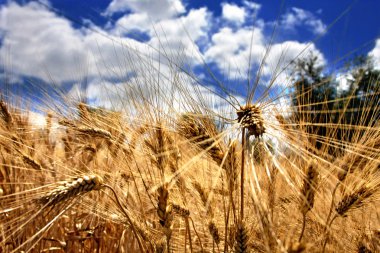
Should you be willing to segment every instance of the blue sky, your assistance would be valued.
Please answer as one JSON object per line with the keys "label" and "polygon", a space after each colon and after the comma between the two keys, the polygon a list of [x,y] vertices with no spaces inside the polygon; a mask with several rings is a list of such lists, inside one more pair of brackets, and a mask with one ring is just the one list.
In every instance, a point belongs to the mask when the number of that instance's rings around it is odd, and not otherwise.
{"label": "blue sky", "polygon": [[[306,57],[310,52],[319,57],[319,64],[326,65],[326,69],[338,73],[345,60],[358,54],[371,55],[379,68],[380,62],[380,16],[377,12],[380,8],[380,1],[374,0],[351,1],[347,0],[333,1],[329,0],[313,1],[287,0],[281,6],[281,1],[223,1],[149,0],[77,1],[44,0],[40,2],[32,1],[0,1],[0,55],[2,71],[1,78],[7,77],[10,88],[33,79],[33,83],[47,88],[58,87],[71,94],[83,90],[92,101],[107,105],[103,90],[105,86],[111,89],[125,86],[124,82],[133,80],[136,85],[143,82],[139,79],[143,66],[136,64],[142,56],[151,58],[154,66],[160,66],[160,70],[167,78],[171,74],[167,63],[173,61],[189,70],[194,72],[203,83],[220,93],[217,83],[205,70],[204,63],[208,65],[217,79],[238,95],[246,94],[247,73],[250,55],[253,77],[270,43],[272,47],[262,71],[262,86],[269,82],[273,76],[277,76],[275,83],[281,86],[288,85],[291,81],[290,73],[286,69],[280,73],[292,59]],[[270,35],[275,28],[273,40]],[[191,84],[192,80],[185,80]]]}
{"label": "blue sky", "polygon": [[[321,50],[329,60],[334,60],[336,56],[355,50],[367,43],[370,44],[357,53],[366,53],[375,45],[368,42],[375,40],[380,34],[380,15],[376,14],[380,7],[380,1],[372,0],[357,1],[347,0],[334,1],[328,0],[314,1],[286,0],[281,6],[281,1],[254,1],[260,5],[260,10],[258,14],[258,18],[268,21],[275,21],[279,15],[285,15],[292,11],[292,8],[298,8],[309,12],[326,25],[332,25],[329,31],[316,43]],[[110,1],[91,1],[91,5],[86,1],[79,2],[75,0],[60,1],[54,0],[50,2],[53,7],[69,17],[80,20],[84,19],[88,19],[100,26],[104,26],[110,20],[106,17],[98,14],[102,12],[109,6]],[[234,4],[238,6],[244,6],[243,1],[209,1],[191,0],[193,1],[182,1],[187,11],[193,9],[205,7],[216,17],[222,16],[223,3]],[[315,34],[305,27],[305,23],[294,26],[296,29],[291,31],[283,27],[277,28],[281,34],[276,38],[279,40],[293,39],[305,42],[315,39]],[[115,12],[111,17],[113,21],[131,10],[126,10],[123,12]],[[340,18],[337,22],[333,24],[334,20]],[[339,18],[346,10],[346,14]],[[340,52],[332,53],[331,50]]]}

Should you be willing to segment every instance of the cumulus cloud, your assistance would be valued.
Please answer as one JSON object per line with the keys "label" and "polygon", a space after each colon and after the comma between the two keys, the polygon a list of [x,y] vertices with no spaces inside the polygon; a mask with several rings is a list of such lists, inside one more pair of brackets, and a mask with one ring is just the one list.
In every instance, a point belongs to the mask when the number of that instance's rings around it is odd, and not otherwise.
{"label": "cumulus cloud", "polygon": [[251,10],[258,11],[261,9],[261,4],[258,4],[258,3],[246,0],[243,1],[244,6],[245,6],[249,9]]}
{"label": "cumulus cloud", "polygon": [[[0,24],[0,29],[4,34],[0,51],[0,58],[10,57],[12,66],[10,66],[13,72],[25,76],[37,77],[47,82],[53,81],[57,84],[67,81],[78,80],[88,76],[95,76],[114,77],[116,72],[122,76],[126,74],[126,70],[122,71],[120,67],[122,61],[121,57],[126,55],[128,50],[134,50],[143,52],[147,51],[146,47],[147,46],[132,39],[113,37],[101,29],[96,27],[75,29],[69,21],[56,15],[37,3],[31,2],[22,6],[12,2],[10,4],[3,6],[0,10],[1,19],[7,21]],[[94,33],[94,28],[100,31]]]}
{"label": "cumulus cloud", "polygon": [[156,53],[160,52],[164,57],[160,59],[165,62],[172,61],[177,61],[189,64],[194,63],[202,56],[198,45],[203,43],[207,40],[211,15],[205,7],[197,9],[192,9],[185,15],[168,19],[163,19],[152,23],[147,15],[139,13],[127,14],[117,20],[114,27],[110,29],[110,32],[116,36],[128,36],[128,32],[133,30],[142,32],[146,34],[148,38],[145,43],[153,48]]}
{"label": "cumulus cloud", "polygon": [[[179,53],[182,49],[189,57],[200,53],[194,42],[206,35],[207,19],[207,10],[203,8],[190,11],[188,15],[172,19],[163,20],[157,23],[155,28],[146,28],[150,36],[149,43],[142,43],[127,37],[120,37],[98,27],[93,26],[77,29],[66,19],[58,16],[44,7],[33,1],[23,6],[13,2],[0,8],[1,19],[7,21],[0,24],[0,30],[3,35],[0,51],[0,57],[4,59],[10,56],[12,64],[11,68],[13,72],[24,76],[36,77],[49,83],[53,81],[57,84],[70,81],[76,81],[88,77],[93,78],[100,77],[108,79],[123,78],[128,75],[136,66],[136,62],[143,65],[144,61],[149,62],[150,58],[157,59],[159,53],[156,49],[165,48],[166,57],[180,57]],[[187,34],[191,34],[191,39]]]}
{"label": "cumulus cloud", "polygon": [[224,3],[222,5],[222,17],[228,21],[239,24],[244,23],[247,14],[244,7],[240,7],[234,4]]}
{"label": "cumulus cloud", "polygon": [[139,0],[113,0],[106,9],[105,14],[110,15],[119,12],[131,11],[131,12],[144,14],[150,17],[154,21],[161,19],[164,19],[174,17],[185,12],[185,7],[180,0],[143,0],[145,1]]}
{"label": "cumulus cloud", "polygon": [[372,58],[374,65],[375,69],[376,69],[380,70],[380,39],[377,39],[376,42],[375,47],[370,51],[368,55]]}
{"label": "cumulus cloud", "polygon": [[302,26],[306,26],[310,31],[317,35],[319,35],[323,34],[326,30],[326,26],[322,21],[322,20],[317,18],[314,14],[309,11],[299,8],[294,7],[289,11],[283,15],[280,24],[282,28],[290,30],[294,30],[298,27]]}
{"label": "cumulus cloud", "polygon": [[[231,77],[239,77],[244,79],[248,70],[250,56],[254,65],[259,65],[266,50],[266,41],[263,31],[263,26],[256,25],[253,29],[244,26],[232,28],[227,26],[222,27],[213,34],[209,34],[209,23],[212,22],[210,13],[206,8],[192,9],[186,15],[178,16],[171,11],[153,25],[149,20],[148,14],[155,9],[144,1],[132,1],[114,0],[106,10],[122,10],[128,8],[134,12],[122,16],[113,27],[107,27],[108,31],[93,25],[90,27],[74,28],[68,20],[55,14],[44,7],[34,2],[23,5],[12,3],[3,6],[0,11],[1,19],[7,21],[1,23],[0,30],[4,35],[0,52],[0,56],[11,55],[14,72],[29,76],[37,77],[49,82],[51,77],[57,83],[73,80],[78,80],[88,75],[94,77],[100,76],[111,79],[128,75],[127,64],[133,64],[131,57],[139,58],[141,53],[158,58],[158,51],[171,59],[178,59],[184,62],[196,62],[193,58],[204,57],[207,62],[216,64],[218,68]],[[273,67],[274,63],[285,62],[306,44],[289,43],[281,45],[274,45],[271,53],[267,59],[267,68]],[[223,3],[223,17],[238,23],[243,22],[247,10],[259,10],[261,6],[253,2],[243,1],[243,8],[233,4]],[[148,35],[148,40],[144,43],[125,37],[122,29],[138,30]],[[184,8],[181,2],[165,0],[160,3],[164,6],[169,5],[183,12]],[[292,8],[299,20],[306,20],[311,14],[300,9]],[[199,46],[203,44],[208,46],[200,50]],[[311,50],[317,50],[312,45]],[[210,35],[212,40],[207,40]],[[129,57],[128,62],[124,59]]]}
{"label": "cumulus cloud", "polygon": [[132,31],[135,30],[143,32],[147,32],[151,29],[152,25],[152,23],[147,13],[133,13],[131,14],[125,15],[117,20],[111,32],[116,35],[122,36],[125,34],[127,34]]}
{"label": "cumulus cloud", "polygon": [[[275,43],[270,47],[268,47],[269,39],[265,36],[264,31],[266,24],[264,21],[260,22],[255,22],[253,27],[243,25],[242,13],[236,9],[235,14],[231,20],[235,20],[235,25],[240,22],[238,26],[231,27],[227,25],[220,28],[216,33],[212,34],[211,39],[204,53],[205,58],[207,62],[215,64],[224,74],[230,78],[247,79],[248,68],[251,67],[250,71],[257,69],[263,63],[262,75],[268,79],[275,74],[278,83],[282,83],[289,82],[288,71],[284,70],[293,60],[307,57],[310,53],[319,58],[319,64],[325,64],[325,60],[323,54],[318,50],[314,44],[301,43],[296,41],[286,41]],[[319,23],[312,13],[293,7],[292,12],[282,19],[286,29],[294,29],[303,23],[317,29],[318,33],[324,27],[323,23]],[[246,13],[258,12],[262,6],[253,2],[244,1],[242,7],[228,4],[222,4],[223,9],[229,9],[238,8]],[[265,54],[265,62],[262,63]],[[274,74],[280,71],[283,73]]]}
{"label": "cumulus cloud", "polygon": [[342,94],[342,92],[347,91],[348,91],[351,85],[354,81],[354,79],[351,73],[345,72],[347,73],[338,73],[335,79],[337,84],[337,91],[338,95]]}
{"label": "cumulus cloud", "polygon": [[282,70],[283,75],[278,75],[277,80],[278,83],[284,82],[287,77],[284,69],[288,67],[290,63],[297,59],[305,58],[312,54],[318,57],[318,65],[323,65],[326,63],[323,54],[318,50],[314,44],[301,43],[296,41],[287,41],[273,44],[268,52],[267,42],[265,39],[262,28],[258,27],[253,28],[242,28],[235,31],[225,26],[212,36],[211,42],[208,49],[206,50],[205,55],[207,61],[215,63],[224,74],[230,77],[244,79],[246,78],[249,65],[250,56],[252,67],[258,67],[262,62],[265,54],[267,54],[263,67],[262,74],[268,76],[272,76]]}
{"label": "cumulus cloud", "polygon": [[[205,52],[205,57],[208,62],[214,62],[218,67],[221,70],[228,76],[236,78],[246,78],[248,67],[250,53],[254,64],[259,62],[265,51],[265,44],[263,32],[258,28],[251,29],[249,28],[242,28],[235,31],[228,27],[224,27],[212,36],[210,45]],[[251,38],[253,38],[252,43],[252,52],[250,52],[251,46]]]}
{"label": "cumulus cloud", "polygon": [[83,65],[84,54],[81,46],[82,42],[83,34],[72,29],[68,21],[59,18],[36,3],[32,2],[24,6],[12,2],[7,6],[3,6],[0,10],[1,19],[6,21],[0,23],[0,29],[4,35],[0,52],[1,58],[10,55],[13,66],[13,71],[27,75],[41,78],[46,75],[46,67],[52,64],[58,68],[51,68],[52,73],[59,81],[65,75],[69,74],[70,68],[65,66],[64,62],[68,62],[76,56],[78,57],[78,65]]}
{"label": "cumulus cloud", "polygon": [[200,55],[200,52],[196,42],[207,38],[209,19],[209,14],[206,8],[201,8],[192,10],[185,16],[175,19],[163,20],[154,25],[154,27],[150,32],[151,39],[148,43],[155,48],[162,48],[165,50],[165,54],[174,56],[172,58],[177,56],[186,57],[190,60]]}
{"label": "cumulus cloud", "polygon": [[302,43],[295,41],[287,41],[275,44],[272,46],[270,51],[265,62],[264,70],[264,74],[270,74],[276,72],[281,71],[286,68],[292,63],[296,60],[306,59],[312,55],[313,56],[317,57],[316,67],[322,66],[326,64],[326,61],[322,53],[318,50],[314,44]]}

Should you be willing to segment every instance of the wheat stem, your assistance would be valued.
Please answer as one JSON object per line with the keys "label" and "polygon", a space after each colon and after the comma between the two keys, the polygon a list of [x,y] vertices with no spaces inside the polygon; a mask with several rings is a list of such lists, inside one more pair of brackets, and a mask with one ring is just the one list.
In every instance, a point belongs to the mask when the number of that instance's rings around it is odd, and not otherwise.
{"label": "wheat stem", "polygon": [[190,216],[189,218],[192,224],[194,230],[199,241],[202,253],[203,251],[204,253],[204,249],[203,248],[201,239],[195,227],[195,225],[193,220]]}
{"label": "wheat stem", "polygon": [[135,236],[139,246],[141,252],[145,252],[139,237],[137,233],[136,229],[132,221],[132,220],[122,205],[117,195],[117,194],[114,189],[110,186],[106,184],[103,184],[103,187],[105,187],[109,189],[114,194],[115,200],[119,208],[123,213],[127,219],[130,224],[132,228],[132,230]]}
{"label": "wheat stem", "polygon": [[304,214],[303,217],[302,227],[299,239],[298,241],[300,242],[302,241],[302,237],[303,237],[306,225],[306,214]]}
{"label": "wheat stem", "polygon": [[245,138],[246,140],[245,133],[245,128],[243,128],[242,131],[242,149],[241,160],[242,158],[241,165],[241,202],[240,217],[240,221],[241,223],[244,219],[244,176],[245,158]]}

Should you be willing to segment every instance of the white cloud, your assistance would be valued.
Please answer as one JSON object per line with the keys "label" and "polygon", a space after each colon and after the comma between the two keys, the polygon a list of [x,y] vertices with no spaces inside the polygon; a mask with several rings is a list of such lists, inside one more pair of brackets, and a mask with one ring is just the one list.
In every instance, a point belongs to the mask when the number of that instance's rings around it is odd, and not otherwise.
{"label": "white cloud", "polygon": [[[200,54],[199,49],[196,42],[200,42],[201,39],[206,39],[208,30],[209,18],[209,14],[206,8],[201,8],[192,10],[185,16],[175,19],[171,19],[163,20],[155,24],[154,27],[150,31],[151,40],[148,43],[155,48],[162,48],[166,51],[164,53],[171,59],[181,57],[185,57],[191,60],[197,59]],[[187,64],[186,59],[183,59]]]}
{"label": "white cloud", "polygon": [[245,6],[250,9],[256,11],[260,10],[261,8],[261,4],[258,4],[258,3],[246,0],[243,1],[244,6]]}
{"label": "white cloud", "polygon": [[240,24],[244,23],[247,13],[244,7],[240,7],[234,4],[224,3],[222,5],[222,17],[228,21],[231,22],[235,23]]}
{"label": "white cloud", "polygon": [[264,74],[269,75],[282,70],[288,68],[290,64],[296,60],[304,59],[310,56],[310,54],[317,57],[318,61],[316,63],[316,67],[322,66],[326,64],[325,58],[322,53],[318,50],[314,44],[302,43],[295,41],[285,41],[285,42],[274,44],[271,49],[268,55],[264,69]]}
{"label": "white cloud", "polygon": [[[109,36],[106,31],[96,27],[75,29],[68,20],[60,17],[34,2],[21,6],[13,2],[0,8],[0,18],[7,21],[0,24],[0,29],[4,35],[0,51],[0,58],[10,58],[12,66],[4,66],[11,68],[12,73],[39,78],[49,83],[53,81],[57,84],[67,81],[73,81],[82,79],[87,76],[102,76],[106,78],[122,77],[128,73],[128,69],[122,67],[125,63],[123,58],[133,49],[139,52],[149,52],[149,47],[132,39]],[[100,32],[94,32],[95,28]]]}
{"label": "white cloud", "polygon": [[[121,79],[128,75],[140,66],[152,65],[151,60],[157,60],[160,53],[165,55],[161,57],[161,64],[166,62],[165,57],[186,63],[193,62],[200,54],[199,50],[194,41],[207,37],[207,31],[209,14],[206,8],[191,10],[187,15],[157,22],[154,27],[150,26],[145,28],[150,37],[148,43],[141,43],[135,40],[110,34],[107,31],[93,25],[89,28],[83,27],[79,29],[74,28],[70,22],[64,18],[58,16],[37,3],[33,2],[24,5],[20,5],[12,2],[0,8],[0,18],[5,21],[0,23],[0,30],[3,35],[0,51],[0,58],[5,59],[10,58],[12,66],[3,66],[10,69],[15,74],[40,78],[48,83],[53,82],[58,85],[64,82],[73,81],[78,81],[85,78]],[[155,50],[151,47],[159,48],[161,52]],[[145,23],[143,15],[141,19]],[[135,14],[140,16],[145,14]]]}
{"label": "white cloud", "polygon": [[117,20],[114,27],[110,28],[110,32],[116,36],[128,36],[128,32],[135,30],[145,33],[148,37],[147,44],[164,54],[167,59],[172,60],[179,58],[186,63],[194,62],[194,59],[198,58],[201,54],[197,44],[205,43],[207,39],[211,16],[206,7],[197,9],[192,9],[185,15],[159,20],[153,23],[145,13],[139,13],[127,14]]}
{"label": "white cloud", "polygon": [[28,111],[28,118],[29,124],[36,128],[41,129],[45,128],[46,126],[47,120],[45,115],[41,113],[30,111]]}
{"label": "white cloud", "polygon": [[149,17],[146,13],[131,13],[133,14],[125,15],[117,20],[114,27],[111,32],[114,34],[121,36],[131,31],[136,30],[143,32],[148,32],[151,28],[152,26],[151,21]]}
{"label": "white cloud", "polygon": [[[213,34],[207,48],[204,53],[205,59],[210,63],[215,63],[219,70],[221,70],[224,74],[230,78],[236,78],[243,79],[247,78],[248,68],[251,60],[251,70],[257,68],[262,62],[264,55],[267,54],[263,68],[263,74],[267,80],[277,72],[282,71],[282,73],[278,73],[277,80],[280,83],[289,82],[288,70],[281,71],[293,60],[305,57],[311,53],[320,59],[320,64],[325,64],[325,60],[323,54],[312,44],[301,43],[296,41],[286,41],[273,44],[270,48],[270,52],[267,53],[268,41],[264,34],[265,22],[255,22],[254,27],[250,26],[243,26],[242,11],[238,14],[237,8],[252,15],[260,10],[261,5],[253,2],[243,1],[243,7],[223,3],[223,10],[236,9],[230,13],[235,13],[236,17],[232,15],[231,19],[241,23],[238,26],[233,28],[228,26],[223,27]],[[312,13],[297,8],[293,8],[291,13],[282,21],[285,25],[285,29],[294,29],[303,22],[311,27],[320,29],[321,26]]]}
{"label": "white cloud", "polygon": [[0,29],[4,34],[3,42],[0,51],[0,57],[4,58],[8,55],[12,59],[13,71],[27,75],[38,77],[46,76],[46,69],[51,63],[58,68],[51,68],[52,73],[59,81],[63,75],[67,75],[70,70],[61,63],[68,62],[75,57],[77,57],[79,65],[83,65],[84,54],[81,45],[82,34],[72,29],[68,21],[63,19],[58,18],[52,13],[47,11],[38,4],[32,2],[24,6],[21,6],[15,3],[11,3],[7,6],[3,6],[0,10],[1,19],[6,21],[0,23]]}
{"label": "white cloud", "polygon": [[[239,78],[246,79],[249,65],[249,57],[251,57],[251,63],[253,67],[258,67],[262,61],[267,49],[266,41],[261,27],[250,28],[241,28],[235,31],[225,26],[212,36],[212,40],[208,48],[205,53],[206,61],[215,63],[220,70],[226,75],[231,78]],[[285,82],[287,72],[282,70],[288,67],[289,63],[297,59],[305,58],[310,54],[317,56],[319,60],[318,65],[322,65],[326,64],[323,54],[316,48],[314,44],[301,43],[296,41],[287,41],[279,43],[273,44],[266,58],[262,74],[269,77],[275,75],[280,71],[285,72],[277,77],[277,82]],[[250,44],[252,38],[252,45]]]}
{"label": "white cloud", "polygon": [[261,59],[265,50],[265,43],[262,31],[258,28],[251,29],[249,28],[242,28],[235,31],[228,27],[224,27],[212,36],[210,45],[209,46],[205,53],[205,57],[207,61],[216,63],[219,69],[223,71],[224,74],[234,78],[246,78],[246,73],[247,73],[250,51],[251,38],[253,38],[252,43],[252,49],[251,56],[253,63],[259,63],[259,59]]}
{"label": "white cloud", "polygon": [[109,5],[105,13],[108,15],[112,15],[113,13],[120,12],[131,11],[134,13],[141,13],[145,14],[150,17],[151,20],[154,21],[162,19],[174,17],[185,12],[185,8],[180,0],[113,0]]}
{"label": "white cloud", "polygon": [[375,47],[367,54],[372,58],[374,65],[375,69],[376,69],[380,70],[380,39],[377,39],[376,42]]}
{"label": "white cloud", "polygon": [[312,13],[308,11],[299,8],[294,7],[284,15],[282,17],[280,25],[282,28],[290,30],[295,30],[296,28],[304,25],[305,26],[312,32],[317,35],[319,35],[323,34],[326,30],[326,25]]}
{"label": "white cloud", "polygon": [[338,73],[335,79],[337,83],[337,92],[339,96],[343,91],[348,91],[350,87],[354,80],[352,74],[350,73]]}

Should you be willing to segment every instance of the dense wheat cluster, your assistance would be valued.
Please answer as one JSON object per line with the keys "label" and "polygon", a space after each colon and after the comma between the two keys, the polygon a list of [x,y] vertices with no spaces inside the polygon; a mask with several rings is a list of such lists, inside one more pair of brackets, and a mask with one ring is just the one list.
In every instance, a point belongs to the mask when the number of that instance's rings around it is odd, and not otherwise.
{"label": "dense wheat cluster", "polygon": [[[380,252],[380,207],[378,203],[380,194],[380,129],[377,122],[379,101],[375,99],[379,86],[370,94],[360,94],[361,104],[354,109],[361,112],[357,125],[344,118],[350,101],[360,97],[352,94],[341,99],[343,107],[333,108],[328,96],[316,101],[312,98],[311,89],[288,89],[277,96],[269,96],[269,87],[259,99],[253,99],[253,89],[245,102],[220,96],[231,106],[221,112],[210,107],[207,98],[199,87],[187,88],[185,82],[197,79],[183,68],[177,55],[175,60],[163,55],[171,69],[173,76],[160,75],[160,69],[148,59],[134,65],[136,71],[143,71],[154,96],[131,84],[130,90],[118,91],[125,101],[124,108],[108,109],[63,97],[38,108],[46,122],[44,127],[36,127],[29,113],[32,109],[19,106],[23,101],[10,95],[0,93],[0,252],[283,252]],[[277,101],[285,94],[299,102],[282,109]],[[170,83],[171,93],[159,87],[166,82]],[[320,80],[314,86],[321,86],[326,80]]]}

